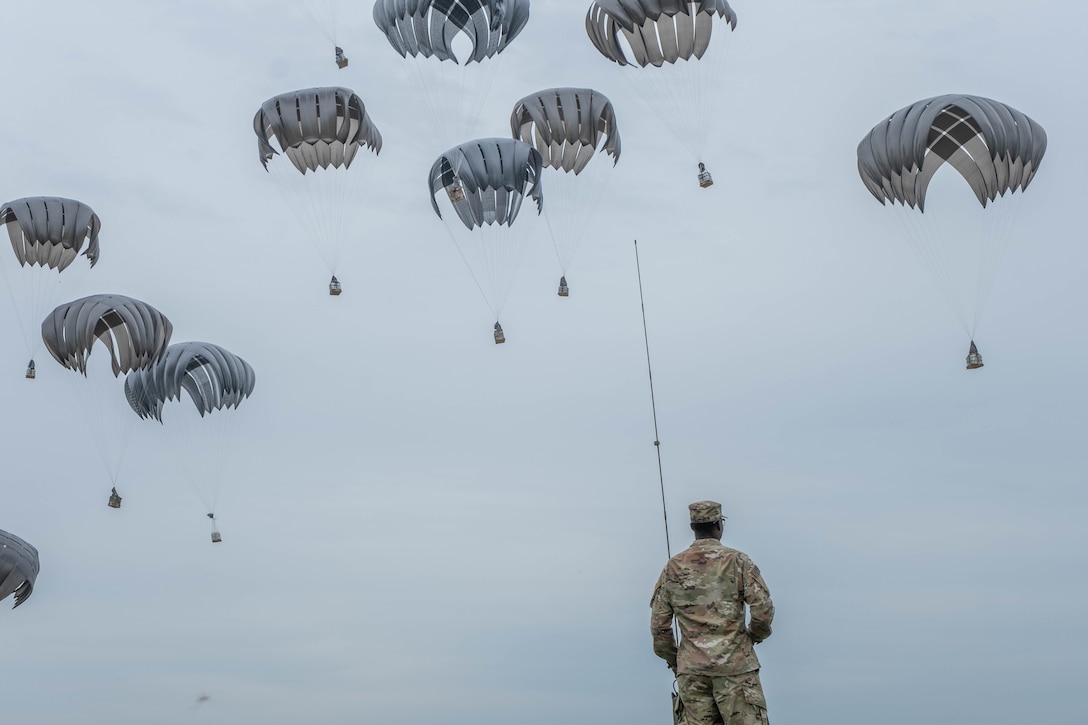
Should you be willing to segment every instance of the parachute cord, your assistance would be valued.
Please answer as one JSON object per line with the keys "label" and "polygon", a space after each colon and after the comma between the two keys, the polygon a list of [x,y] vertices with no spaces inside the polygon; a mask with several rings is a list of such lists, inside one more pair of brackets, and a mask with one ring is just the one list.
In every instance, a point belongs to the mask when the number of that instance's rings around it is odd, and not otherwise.
{"label": "parachute cord", "polygon": [[112,487],[117,487],[120,474],[137,418],[132,412],[123,393],[123,384],[112,375],[112,371],[103,369],[107,363],[98,360],[89,362],[86,372],[70,370],[64,375],[70,382],[74,397],[81,408],[93,442],[98,450]]}
{"label": "parachute cord", "polygon": [[[448,223],[442,223],[456,250],[461,257],[472,278],[492,315],[498,322],[501,315],[501,306],[493,303],[491,294],[486,291],[481,281],[461,244]],[[490,289],[495,288],[492,282]]]}
{"label": "parachute cord", "polygon": [[338,45],[337,34],[338,19],[334,0],[303,0],[302,4],[319,32],[336,47]]}
{"label": "parachute cord", "polygon": [[1019,218],[1019,209],[1023,193],[1016,194],[1015,189],[991,202],[991,213],[986,217],[990,223],[986,236],[982,240],[982,247],[978,271],[977,294],[976,306],[971,336],[979,325],[1005,255],[1017,235],[1017,230],[1014,221]]}
{"label": "parachute cord", "polygon": [[34,353],[34,347],[32,343],[32,338],[28,331],[28,325],[33,323],[24,320],[20,312],[19,302],[16,295],[12,281],[8,275],[7,267],[4,263],[0,263],[0,272],[2,272],[11,301],[12,306],[26,345],[28,355],[33,357]]}
{"label": "parachute cord", "polygon": [[637,239],[634,244],[642,317],[647,364],[655,438],[654,443],[657,456],[664,528],[668,558],[671,559],[671,548],[668,524],[662,462],[656,412],[656,405],[653,386],[651,362],[642,283],[637,246]]}

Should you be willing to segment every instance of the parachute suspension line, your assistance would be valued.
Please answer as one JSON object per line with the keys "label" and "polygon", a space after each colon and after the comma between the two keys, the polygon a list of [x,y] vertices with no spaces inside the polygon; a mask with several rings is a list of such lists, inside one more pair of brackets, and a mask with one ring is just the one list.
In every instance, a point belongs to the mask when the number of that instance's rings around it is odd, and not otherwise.
{"label": "parachute suspension line", "polygon": [[82,410],[89,431],[89,435],[98,451],[112,486],[116,489],[137,416],[132,415],[124,395],[123,378],[115,378],[108,368],[109,362],[88,356],[88,368],[86,373],[70,370],[65,372],[77,403]]}
{"label": "parachute suspension line", "polygon": [[1003,259],[1013,239],[1015,230],[1014,220],[1019,218],[1018,210],[1023,196],[1013,190],[990,203],[992,207],[987,216],[988,226],[986,234],[982,240],[983,248],[981,252],[978,272],[977,289],[978,298],[972,328],[972,335],[981,321],[981,317],[989,298]]}
{"label": "parachute suspension line", "polygon": [[298,221],[298,225],[325,265],[331,275],[337,275],[341,257],[348,245],[347,236],[358,233],[362,206],[359,202],[367,188],[373,159],[369,150],[364,147],[359,149],[350,167],[320,169],[302,174],[285,158],[276,158],[269,163],[268,172],[281,197]]}
{"label": "parachute suspension line", "polygon": [[934,205],[925,212],[895,202],[891,203],[903,229],[903,235],[934,282],[969,338],[974,339],[1004,257],[1014,235],[1014,225],[1021,198],[1013,192],[1008,192],[982,207],[973,198],[956,205]]}
{"label": "parachute suspension line", "polygon": [[640,267],[637,246],[637,239],[634,244],[640,299],[649,384],[651,399],[651,405],[655,437],[654,442],[657,458],[666,548],[669,560],[671,558],[671,548],[668,524],[662,462],[656,412],[656,405],[653,386],[651,361],[642,284]]}
{"label": "parachute suspension line", "polygon": [[336,0],[329,0],[329,9],[331,18],[332,38],[334,47],[339,47],[338,35],[337,30],[339,26],[339,18],[337,13]]}
{"label": "parachute suspension line", "polygon": [[605,141],[601,138],[588,165],[577,174],[548,167],[541,172],[545,177],[544,185],[548,194],[548,200],[543,213],[562,274],[566,275],[586,236],[587,229],[603,196],[613,172],[613,160],[602,152]]}
{"label": "parachute suspension line", "polygon": [[[313,173],[315,182],[320,178],[323,183],[316,185],[320,197],[311,192],[307,199],[312,217],[317,217],[319,232],[319,250],[332,276],[337,273],[341,257],[346,245],[346,233],[357,231],[357,225],[348,224],[349,205],[361,203],[361,190],[370,161],[365,154],[356,154],[356,160],[361,163],[340,169],[322,169]],[[323,209],[319,198],[331,200],[331,208]],[[361,152],[368,152],[366,148],[360,148]]]}
{"label": "parachute suspension line", "polygon": [[[21,265],[4,242],[8,236],[0,232],[0,281],[4,282],[11,302],[11,306],[25,344],[28,359],[38,358],[42,347],[40,329],[41,321],[60,300],[67,290],[78,287],[90,270],[90,265],[82,253],[62,271],[43,264],[31,264]],[[21,231],[14,231],[22,245],[28,244]]]}
{"label": "parachute suspension line", "polygon": [[[16,319],[22,333],[27,350],[27,354],[32,357],[34,356],[34,349],[28,329],[27,325],[33,323],[30,321],[25,321],[20,313],[19,301],[5,263],[0,263],[0,271],[4,276],[5,286],[8,292],[11,303],[11,309],[14,310]],[[18,271],[13,269],[14,272]]]}
{"label": "parachute suspension line", "polygon": [[176,457],[179,469],[190,485],[204,510],[212,516],[216,514],[222,488],[230,472],[227,465],[232,453],[232,447],[236,439],[241,417],[247,414],[237,406],[209,411],[202,416],[187,399],[178,401],[163,413],[162,431],[170,441],[169,446]]}
{"label": "parachute suspension line", "polygon": [[324,37],[334,46],[338,46],[337,33],[338,20],[337,15],[336,0],[303,0],[302,4],[315,26]]}
{"label": "parachute suspension line", "polygon": [[[409,56],[401,62],[408,67],[410,83],[418,92],[414,94],[417,102],[421,101],[427,118],[424,137],[429,142],[433,139],[441,148],[431,148],[437,154],[480,135],[481,115],[492,90],[498,72],[502,52],[481,61],[467,62],[466,56],[471,52],[458,43],[455,52],[460,51],[458,64],[448,60],[440,60],[436,57]],[[463,33],[458,33],[458,40],[462,40]]]}
{"label": "parachute suspension line", "polygon": [[[484,223],[472,229],[465,228],[459,219],[451,190],[447,189],[445,198],[441,198],[443,226],[458,252],[497,323],[501,321],[501,316],[514,282],[514,278],[523,258],[527,239],[516,238],[521,235],[513,230],[512,221],[502,224],[495,222]],[[460,180],[460,172],[463,167],[462,158],[451,159],[451,169],[456,179]],[[490,200],[499,207],[504,203],[502,198]]]}
{"label": "parachute suspension line", "polygon": [[491,297],[482,284],[475,271],[474,266],[469,259],[454,233],[450,228],[448,224],[443,224],[448,236],[461,257],[472,278],[493,316],[498,320],[500,315],[496,310],[496,305],[492,303]]}
{"label": "parachute suspension line", "polygon": [[[710,136],[711,119],[720,117],[714,112],[724,89],[723,79],[728,77],[726,71],[728,67],[728,47],[732,40],[732,31],[721,18],[716,18],[711,25],[713,40],[701,58],[692,58],[683,62],[694,65],[694,82],[688,86],[686,103],[689,113],[687,120],[687,133],[691,134],[690,142],[685,141],[698,162],[710,161],[704,157],[707,152],[707,143]],[[697,4],[693,3],[689,6],[694,14]]]}
{"label": "parachute suspension line", "polygon": [[[727,46],[731,41],[731,29],[722,17],[710,16],[710,22],[699,30],[710,35],[711,41],[701,57],[680,58],[673,62],[662,62],[658,67],[651,64],[640,67],[636,61],[616,68],[624,83],[650,107],[651,111],[697,162],[708,162],[705,156],[711,126],[709,119],[715,116],[728,66]],[[687,10],[669,18],[663,15],[657,23],[648,23],[635,31],[639,34],[650,33],[665,40],[654,40],[664,47],[676,47],[680,35],[691,39],[698,16],[698,1],[683,2]],[[627,32],[622,31],[619,39],[626,58],[634,58]]]}
{"label": "parachute suspension line", "polygon": [[962,241],[955,239],[947,239],[941,232],[941,224],[931,222],[925,213],[892,201],[891,206],[899,217],[901,224],[905,231],[904,236],[922,265],[931,277],[966,334],[971,337],[973,333],[967,315],[957,279],[959,275],[955,271],[952,256],[946,248],[947,244]]}

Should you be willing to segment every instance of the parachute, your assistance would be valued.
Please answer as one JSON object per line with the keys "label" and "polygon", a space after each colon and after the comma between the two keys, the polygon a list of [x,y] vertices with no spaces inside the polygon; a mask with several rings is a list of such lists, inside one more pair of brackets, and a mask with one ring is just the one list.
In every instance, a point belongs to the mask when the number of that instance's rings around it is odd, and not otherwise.
{"label": "parachute", "polygon": [[[83,298],[59,306],[42,321],[42,338],[51,355],[64,367],[81,374],[82,380],[71,377],[74,395],[84,412],[90,433],[94,438],[111,481],[111,486],[115,489],[131,430],[130,415],[125,410],[124,399],[118,378],[121,374],[149,366],[159,359],[167,348],[173,329],[171,322],[158,310],[144,302],[121,295],[101,294]],[[111,376],[103,369],[90,370],[99,356],[90,355],[97,341],[109,350]]]}
{"label": "parachute", "polygon": [[[1032,119],[1008,105],[979,96],[952,94],[921,100],[898,111],[874,127],[860,142],[857,152],[858,171],[865,186],[877,200],[898,210],[909,239],[953,308],[971,341],[967,369],[982,368],[982,360],[973,340],[1002,258],[1012,236],[1011,220],[1017,200],[1033,180],[1046,149],[1046,131]],[[928,194],[936,172],[946,164],[957,170],[978,203],[974,205],[960,188],[942,189],[927,209]]]}
{"label": "parachute", "polygon": [[1044,130],[1033,120],[1010,106],[978,96],[945,95],[919,101],[898,111],[873,128],[858,146],[858,169],[864,184],[879,202],[893,201],[924,212],[926,192],[935,172],[948,162],[966,181],[983,208],[1007,192],[1024,191],[1034,177],[1046,149],[1047,139]]}
{"label": "parachute", "polygon": [[[642,67],[649,65],[660,67],[665,63],[673,64],[682,60],[701,59],[709,48],[714,16],[723,17],[734,30],[738,17],[725,0],[598,0],[592,4],[587,16],[586,27],[591,41],[602,54],[621,65],[636,64]],[[621,42],[618,36],[622,33],[626,43]]]}
{"label": "parachute", "polygon": [[40,569],[38,552],[35,547],[10,533],[0,530],[0,601],[14,594],[14,607],[18,607],[26,601],[32,593],[36,577]]}
{"label": "parachute", "polygon": [[[68,285],[63,282],[73,282],[97,263],[100,254],[99,245],[100,219],[90,207],[76,200],[58,197],[29,197],[12,200],[0,206],[0,222],[6,226],[13,253],[0,252],[0,268],[11,291],[17,317],[25,339],[29,363],[27,377],[34,377],[35,366],[34,362],[40,341],[35,327],[47,311],[58,303]],[[72,269],[77,273],[60,274],[70,268],[80,255],[86,258],[87,264]]]}
{"label": "parachute", "polygon": [[[584,88],[552,88],[524,97],[515,104],[510,120],[512,136],[534,147],[541,155],[543,167],[554,170],[548,174],[548,206],[544,212],[561,270],[559,296],[568,296],[569,290],[566,279],[570,265],[583,239],[586,226],[598,204],[612,170],[620,156],[621,144],[614,108],[610,100],[600,92]],[[596,159],[599,152],[611,156],[611,163]]]}
{"label": "parachute", "polygon": [[134,411],[142,419],[153,418],[162,423],[162,410],[166,401],[180,400],[183,389],[188,395],[202,418],[213,411],[235,408],[253,392],[256,377],[251,366],[243,359],[216,345],[202,342],[186,342],[171,345],[155,365],[134,372],[126,378],[125,387],[126,398]]}
{"label": "parachute", "polygon": [[563,172],[581,173],[598,150],[598,146],[616,162],[620,153],[620,139],[612,104],[606,96],[591,89],[569,88],[552,88],[525,97],[516,103],[510,119],[513,137],[534,146],[541,155],[543,165]]}
{"label": "parachute", "polygon": [[81,253],[86,256],[92,268],[97,261],[99,254],[98,237],[101,225],[100,220],[90,207],[78,201],[57,197],[27,197],[5,203],[0,210],[0,222],[6,225],[16,257],[20,265],[39,265],[60,270],[67,268]]}
{"label": "parachute", "polygon": [[[216,525],[215,513],[222,480],[222,466],[233,442],[237,417],[232,411],[254,392],[255,372],[245,360],[217,345],[204,342],[182,342],[170,346],[155,365],[130,373],[125,382],[125,395],[131,409],[142,419],[159,421],[171,440],[171,446],[179,455],[180,462],[212,522],[213,542],[221,541]],[[175,411],[164,420],[163,409],[167,401],[180,401],[184,390],[194,407]]]}
{"label": "parachute", "polygon": [[[254,118],[254,129],[258,139],[258,147],[262,164],[267,170],[269,161],[278,153],[284,153],[300,173],[315,172],[321,169],[349,167],[361,145],[380,153],[382,141],[380,134],[368,115],[361,99],[352,90],[342,87],[307,89],[279,95],[264,102]],[[270,143],[274,137],[279,147],[279,151]]]}
{"label": "parachute", "polygon": [[[376,0],[373,9],[374,22],[410,69],[416,97],[425,102],[430,123],[423,138],[434,138],[441,149],[473,135],[477,117],[487,98],[502,53],[524,28],[529,19],[529,0]],[[467,46],[458,53],[457,45]]]}
{"label": "parachute", "polygon": [[[481,228],[495,224],[510,226],[518,214],[526,193],[536,201],[538,212],[543,209],[543,195],[539,183],[542,161],[540,154],[530,146],[513,139],[489,138],[468,142],[447,151],[431,166],[430,185],[432,206],[436,214],[443,218],[435,196],[440,188],[449,193],[453,207],[462,224],[468,229]],[[456,198],[455,187],[465,194],[462,198]]]}
{"label": "parachute", "polygon": [[158,359],[166,348],[172,333],[172,323],[160,312],[144,302],[120,295],[100,294],[86,297],[57,307],[42,323],[42,337],[49,352],[65,368],[87,375],[87,359],[95,342],[103,343],[110,351],[113,373],[115,377],[141,367],[146,367]]}
{"label": "parachute", "polygon": [[527,22],[529,14],[529,2],[524,0],[376,0],[373,11],[374,20],[397,52],[403,57],[422,55],[460,63],[451,46],[458,33],[464,33],[472,42],[471,52],[465,62],[480,62],[501,52],[513,38],[519,34]]}
{"label": "parachute", "polygon": [[[448,150],[435,161],[429,173],[429,185],[433,210],[444,222],[496,320],[495,332],[502,332],[498,323],[528,236],[522,225],[514,226],[526,195],[534,200],[539,214],[543,206],[541,182],[542,160],[540,153],[530,145],[511,138],[486,138],[467,142]],[[441,196],[443,213],[437,197],[439,191],[446,191]],[[501,342],[500,335],[495,335],[496,342]]]}
{"label": "parachute", "polygon": [[[347,232],[357,228],[362,206],[359,202],[371,164],[358,161],[355,155],[364,147],[378,155],[382,146],[382,136],[368,114],[362,99],[347,87],[326,87],[306,89],[278,95],[264,102],[256,114],[253,122],[261,164],[274,180],[329,270],[330,276],[335,277]],[[272,161],[276,155],[283,155],[290,163]]]}
{"label": "parachute", "polygon": [[712,38],[716,20],[723,19],[732,31],[736,28],[737,16],[726,0],[598,0],[590,5],[585,24],[589,40],[602,55],[628,71],[623,74],[699,164],[699,182],[704,188],[714,183],[704,164],[707,143],[715,116],[711,105],[720,94],[725,64],[725,50],[723,40]]}

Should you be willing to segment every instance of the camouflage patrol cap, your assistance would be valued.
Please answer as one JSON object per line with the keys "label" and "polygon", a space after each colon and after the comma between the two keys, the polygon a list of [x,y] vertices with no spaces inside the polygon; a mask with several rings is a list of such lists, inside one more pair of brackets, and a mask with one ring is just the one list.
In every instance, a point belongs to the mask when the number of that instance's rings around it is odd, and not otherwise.
{"label": "camouflage patrol cap", "polygon": [[689,505],[690,519],[690,523],[695,524],[716,523],[724,518],[722,514],[722,508],[720,503],[708,500],[693,503]]}

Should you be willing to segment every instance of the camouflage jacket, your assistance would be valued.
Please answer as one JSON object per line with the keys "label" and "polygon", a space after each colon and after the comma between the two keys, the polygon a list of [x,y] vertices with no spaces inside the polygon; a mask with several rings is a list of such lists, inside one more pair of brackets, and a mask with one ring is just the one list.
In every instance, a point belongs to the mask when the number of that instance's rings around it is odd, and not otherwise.
{"label": "camouflage jacket", "polygon": [[[768,589],[757,567],[745,553],[724,546],[716,539],[697,539],[688,549],[671,558],[657,582],[651,603],[651,628],[654,652],[681,674],[718,676],[739,674],[756,670],[760,667],[753,645],[770,636],[774,609]],[[680,629],[681,639],[678,649],[671,624],[674,616]],[[746,627],[745,604],[750,609],[750,624]]]}

